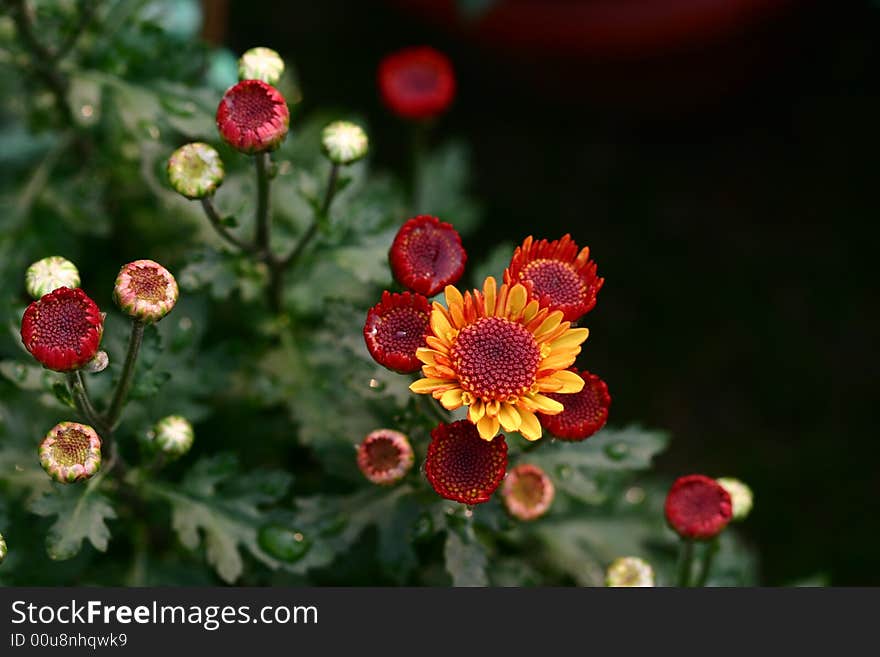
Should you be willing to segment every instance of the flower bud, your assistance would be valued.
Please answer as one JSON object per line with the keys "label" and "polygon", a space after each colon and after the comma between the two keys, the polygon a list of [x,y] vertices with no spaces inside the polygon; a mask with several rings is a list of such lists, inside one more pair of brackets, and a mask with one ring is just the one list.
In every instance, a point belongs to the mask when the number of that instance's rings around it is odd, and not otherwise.
{"label": "flower bud", "polygon": [[23,315],[21,327],[21,339],[26,349],[46,368],[61,372],[77,370],[91,361],[96,355],[103,333],[104,318],[97,305],[79,288],[60,287],[30,304]]}
{"label": "flower bud", "polygon": [[332,163],[339,165],[349,165],[364,157],[368,151],[368,137],[362,128],[356,124],[344,121],[336,121],[326,126],[322,133],[322,147],[325,154]]}
{"label": "flower bud", "polygon": [[221,136],[230,146],[244,153],[253,154],[273,150],[278,147],[286,136],[289,128],[289,111],[285,99],[277,89],[259,80],[244,80],[228,89],[219,103],[216,115],[216,123]]}
{"label": "flower bud", "polygon": [[152,433],[153,441],[156,448],[162,453],[173,459],[179,458],[188,452],[194,442],[194,432],[191,423],[183,417],[178,415],[172,415],[160,420],[155,426]]}
{"label": "flower bud", "polygon": [[6,542],[4,536],[0,533],[0,565],[5,559],[8,551]]}
{"label": "flower bud", "polygon": [[199,199],[211,196],[222,183],[224,176],[224,168],[219,153],[210,145],[200,142],[193,142],[176,149],[167,162],[167,171],[170,183],[177,192],[189,199]]}
{"label": "flower bud", "polygon": [[83,369],[88,372],[93,373],[99,373],[105,370],[109,364],[109,356],[106,351],[98,351],[94,358],[85,365]]}
{"label": "flower bud", "polygon": [[750,487],[738,479],[728,477],[716,479],[717,483],[728,492],[731,498],[733,510],[732,520],[736,521],[740,521],[746,518],[752,509],[753,505],[753,493]]}
{"label": "flower bud", "polygon": [[655,587],[655,579],[653,570],[650,564],[637,557],[622,557],[615,560],[609,567],[606,574],[606,587]]}
{"label": "flower bud", "polygon": [[256,47],[248,50],[238,59],[238,72],[239,80],[259,80],[271,85],[277,85],[285,69],[284,61],[276,51],[265,47]]}
{"label": "flower bud", "polygon": [[506,507],[512,516],[525,521],[533,520],[545,514],[549,508],[555,496],[555,489],[552,481],[542,469],[537,466],[529,464],[520,464],[507,473],[502,488],[502,496]]}
{"label": "flower bud", "polygon": [[681,477],[674,482],[667,495],[665,506],[665,514],[669,526],[684,539],[707,540],[714,538],[726,527],[732,516],[731,498],[727,491],[713,479],[703,475],[695,474]]}
{"label": "flower bud", "polygon": [[114,288],[114,299],[121,310],[131,317],[146,323],[158,322],[173,309],[178,299],[179,291],[175,278],[168,270],[152,260],[139,260],[127,264],[122,267],[117,277]]}
{"label": "flower bud", "polygon": [[78,288],[80,284],[80,275],[75,265],[70,261],[60,256],[50,256],[37,261],[30,265],[26,272],[26,288],[29,295],[34,299],[38,299],[61,287]]}
{"label": "flower bud", "polygon": [[357,462],[360,470],[370,482],[380,485],[391,485],[401,480],[414,465],[414,452],[407,438],[403,433],[388,429],[378,429],[367,435],[358,447],[357,456]]}
{"label": "flower bud", "polygon": [[61,422],[50,430],[40,444],[39,451],[41,466],[51,478],[60,483],[71,483],[91,478],[101,467],[101,440],[92,427],[74,422]]}

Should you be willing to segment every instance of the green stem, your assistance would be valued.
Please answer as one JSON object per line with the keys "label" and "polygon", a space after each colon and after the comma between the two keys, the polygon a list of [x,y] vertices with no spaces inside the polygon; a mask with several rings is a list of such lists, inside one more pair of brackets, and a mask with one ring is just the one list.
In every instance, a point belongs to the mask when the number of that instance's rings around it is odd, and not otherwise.
{"label": "green stem", "polygon": [[136,319],[132,321],[132,328],[127,352],[121,376],[105,419],[105,423],[111,431],[115,429],[117,425],[133,381],[133,377],[138,354],[143,338],[145,326],[144,322]]}
{"label": "green stem", "polygon": [[80,370],[67,373],[67,382],[76,405],[79,412],[88,423],[97,429],[100,433],[107,433],[107,427],[100,415],[96,410],[90,399]]}
{"label": "green stem", "polygon": [[716,536],[706,547],[701,559],[700,570],[695,585],[697,587],[704,587],[708,579],[711,567],[714,560],[715,556],[719,550],[719,541]]}
{"label": "green stem", "polygon": [[682,539],[681,550],[679,564],[678,580],[677,585],[680,587],[688,587],[689,585],[694,553],[694,542],[690,539]]}
{"label": "green stem", "polygon": [[237,237],[229,231],[223,224],[222,219],[210,197],[205,197],[200,200],[205,213],[211,224],[219,236],[234,246],[245,252],[253,253],[258,250],[256,246]]}
{"label": "green stem", "polygon": [[270,246],[271,220],[269,209],[269,185],[270,181],[268,169],[270,162],[270,157],[268,153],[258,153],[254,157],[257,181],[257,199],[255,244],[260,251],[264,260],[268,263],[272,259]]}
{"label": "green stem", "polygon": [[281,261],[282,266],[286,268],[296,263],[299,258],[310,241],[314,238],[321,223],[327,219],[330,208],[336,192],[339,172],[339,165],[333,164],[331,167],[323,200],[319,210],[313,217],[311,222],[306,231],[300,239],[291,253]]}

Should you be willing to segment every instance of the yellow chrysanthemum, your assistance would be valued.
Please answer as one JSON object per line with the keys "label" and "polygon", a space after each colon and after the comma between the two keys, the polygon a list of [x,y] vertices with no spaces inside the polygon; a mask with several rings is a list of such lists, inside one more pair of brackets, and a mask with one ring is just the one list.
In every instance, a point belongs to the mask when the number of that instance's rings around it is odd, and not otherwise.
{"label": "yellow chrysanthemum", "polygon": [[481,289],[462,294],[453,285],[445,288],[446,307],[437,302],[433,302],[427,346],[417,350],[424,377],[411,385],[409,390],[421,394],[431,394],[448,410],[468,406],[468,419],[476,425],[481,437],[489,441],[496,436],[501,426],[507,431],[517,431],[531,441],[541,437],[542,429],[536,412],[552,415],[562,412],[564,405],[542,393],[577,393],[585,386],[582,378],[568,369],[573,363],[589,333],[587,328],[571,328],[561,312],[542,308],[522,284],[497,286],[495,278],[489,276]]}

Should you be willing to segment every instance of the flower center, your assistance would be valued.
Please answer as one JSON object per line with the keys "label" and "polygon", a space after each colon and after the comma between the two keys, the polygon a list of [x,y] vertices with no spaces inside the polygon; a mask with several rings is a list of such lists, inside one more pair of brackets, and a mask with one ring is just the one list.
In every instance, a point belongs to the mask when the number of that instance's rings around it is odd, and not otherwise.
{"label": "flower center", "polygon": [[413,308],[394,308],[382,317],[382,321],[378,324],[375,339],[383,349],[408,354],[414,354],[418,348],[424,345],[424,336],[429,319],[427,315]]}
{"label": "flower center", "polygon": [[473,324],[462,329],[452,346],[450,354],[463,388],[478,398],[489,400],[505,401],[525,393],[535,382],[541,356],[540,349],[531,333],[524,326],[503,318],[492,317],[479,319]]}
{"label": "flower center", "polygon": [[570,304],[576,304],[582,300],[586,291],[583,282],[574,269],[567,263],[551,259],[539,259],[529,263],[521,273],[521,278],[531,281],[538,296],[548,296],[555,305]]}
{"label": "flower center", "polygon": [[451,276],[458,268],[460,264],[460,253],[455,244],[451,243],[445,232],[430,226],[423,226],[411,232],[406,242],[406,250],[408,263],[415,276],[435,277],[441,280]]}
{"label": "flower center", "polygon": [[565,422],[575,425],[602,421],[605,410],[598,392],[588,379],[581,392],[568,394],[548,393],[547,396],[563,404],[564,410]]}
{"label": "flower center", "polygon": [[63,431],[57,435],[56,440],[52,446],[52,457],[55,462],[63,466],[71,466],[77,464],[84,464],[87,458],[90,444],[89,437],[83,432],[76,428],[72,428]]}
{"label": "flower center", "polygon": [[153,268],[147,267],[135,267],[130,272],[130,281],[129,286],[136,298],[154,303],[165,300],[167,293],[168,281],[160,272]]}
{"label": "flower center", "polygon": [[87,306],[75,298],[67,297],[62,297],[49,300],[45,300],[40,303],[37,310],[35,322],[36,328],[34,341],[58,349],[68,349],[79,353],[83,339],[93,327],[89,314]]}
{"label": "flower center", "polygon": [[399,87],[402,91],[416,94],[423,93],[428,93],[434,91],[437,86],[438,80],[438,75],[436,69],[430,66],[423,64],[414,64],[399,72],[398,83]]}
{"label": "flower center", "polygon": [[255,85],[245,85],[234,93],[229,94],[225,99],[229,113],[229,119],[233,122],[243,131],[255,131],[272,122],[277,115],[277,102],[262,87]]}
{"label": "flower center", "polygon": [[542,503],[544,496],[544,483],[541,476],[532,472],[518,473],[510,490],[511,497],[524,507],[530,509],[538,506]]}
{"label": "flower center", "polygon": [[400,451],[391,439],[385,438],[377,438],[366,445],[366,450],[370,465],[375,471],[384,472],[396,468],[400,463]]}
{"label": "flower center", "polygon": [[676,500],[676,504],[681,514],[692,522],[703,523],[709,522],[721,513],[722,495],[716,490],[708,486],[697,484],[686,487],[679,491]]}

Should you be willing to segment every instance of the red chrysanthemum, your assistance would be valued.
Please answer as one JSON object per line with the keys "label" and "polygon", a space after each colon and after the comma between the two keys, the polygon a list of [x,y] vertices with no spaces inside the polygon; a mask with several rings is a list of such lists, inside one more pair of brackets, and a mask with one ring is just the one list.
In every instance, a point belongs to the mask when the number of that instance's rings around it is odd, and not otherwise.
{"label": "red chrysanthemum", "polygon": [[463,273],[467,257],[458,232],[449,224],[429,215],[421,215],[410,219],[401,226],[388,253],[392,272],[396,280],[409,289],[429,297],[436,295],[447,285],[454,284]]}
{"label": "red chrysanthemum", "polygon": [[414,464],[414,452],[407,438],[403,433],[388,429],[378,429],[368,434],[358,447],[357,456],[357,461],[359,468],[366,478],[373,483],[381,485],[388,485],[396,483],[404,477]]}
{"label": "red chrysanthemum", "polygon": [[470,505],[486,502],[499,486],[504,477],[507,464],[507,445],[502,433],[489,441],[481,438],[474,424],[465,419],[449,424],[439,424],[432,432],[425,467],[425,473],[434,490],[442,497]]}
{"label": "red chrysanthemum", "polygon": [[540,421],[556,438],[571,441],[583,441],[598,432],[605,424],[608,418],[611,397],[606,384],[598,376],[587,371],[581,371],[574,368],[569,370],[580,376],[586,383],[580,392],[567,394],[547,393],[548,397],[557,401],[563,405],[563,411],[555,415],[541,414]]}
{"label": "red chrysanthemum", "polygon": [[79,288],[60,287],[30,304],[24,314],[21,327],[21,339],[28,351],[46,368],[61,372],[79,369],[93,359],[98,351],[103,331],[103,315],[96,304]]}
{"label": "red chrysanthemum", "polygon": [[505,478],[502,493],[505,505],[511,515],[521,520],[533,520],[545,514],[549,508],[555,496],[555,488],[552,481],[542,469],[532,464],[520,464],[512,469]]}
{"label": "red chrysanthemum", "polygon": [[422,364],[416,355],[417,349],[426,345],[425,338],[430,329],[431,304],[423,295],[406,292],[398,294],[384,291],[380,302],[369,310],[363,332],[367,347],[374,360],[388,369],[401,373],[410,373],[418,371]]}
{"label": "red chrysanthemum", "polygon": [[250,154],[274,149],[282,142],[288,131],[289,121],[289,112],[285,99],[277,89],[259,80],[244,80],[228,89],[219,104],[216,115],[217,127],[223,139],[235,149]]}
{"label": "red chrysanthemum", "polygon": [[456,84],[454,72],[450,61],[446,55],[430,47],[412,47],[393,53],[385,57],[380,64],[378,72],[378,84],[383,101],[391,111],[404,118],[411,119],[426,119],[434,117],[446,111],[455,96]]}
{"label": "red chrysanthemum", "polygon": [[702,475],[689,475],[681,477],[674,482],[667,496],[665,504],[665,515],[670,526],[683,538],[704,540],[713,538],[726,527],[732,516],[732,502],[729,494],[715,479]]}
{"label": "red chrysanthemum", "polygon": [[603,278],[598,278],[596,265],[590,258],[590,251],[588,247],[579,250],[577,245],[567,233],[560,239],[549,242],[545,239],[535,242],[532,236],[527,237],[521,246],[516,248],[510,263],[504,275],[504,281],[510,284],[523,283],[530,287],[542,306],[563,312],[565,321],[574,322],[592,309],[596,303],[596,297],[604,282]]}

